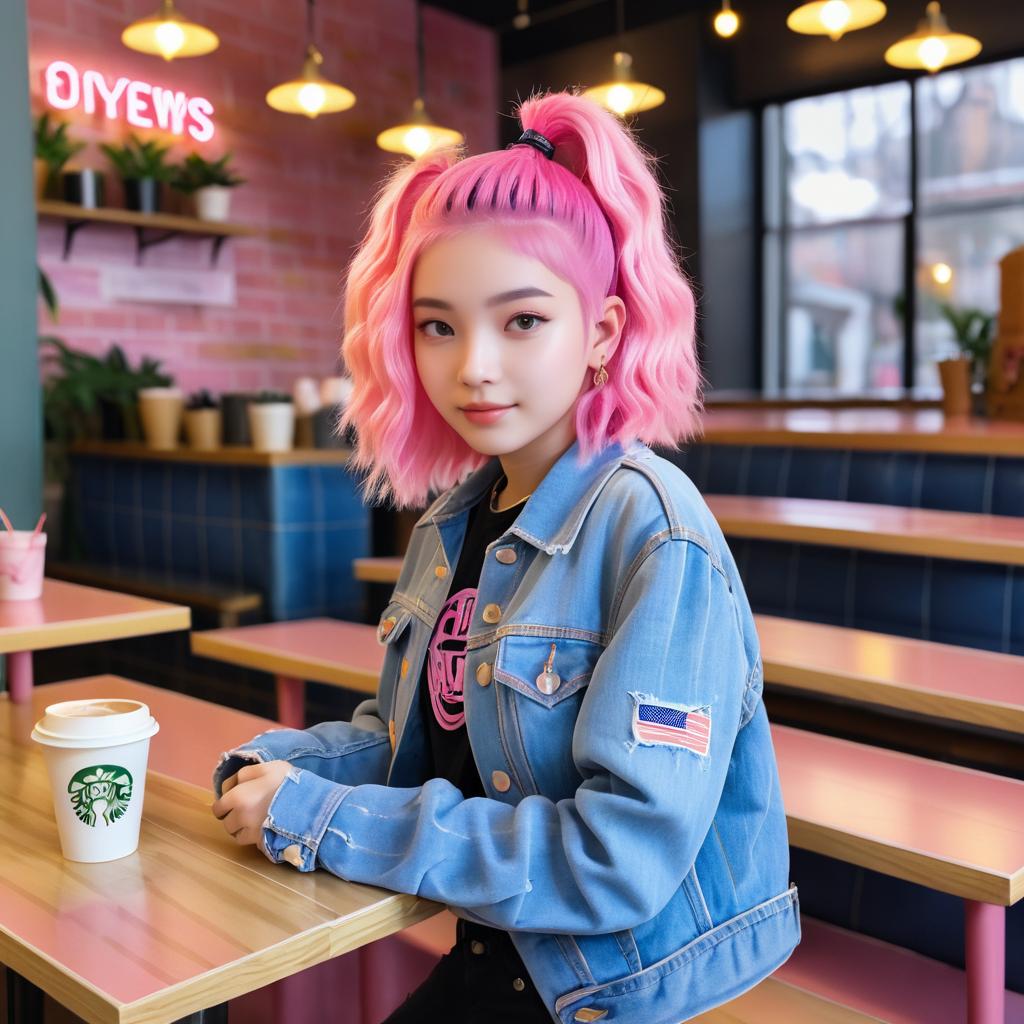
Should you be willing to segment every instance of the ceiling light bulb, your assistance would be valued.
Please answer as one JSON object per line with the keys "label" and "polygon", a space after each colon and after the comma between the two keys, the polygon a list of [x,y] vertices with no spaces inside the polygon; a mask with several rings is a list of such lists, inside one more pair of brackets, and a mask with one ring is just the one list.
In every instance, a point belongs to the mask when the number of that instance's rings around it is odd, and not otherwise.
{"label": "ceiling light bulb", "polygon": [[942,39],[931,35],[919,43],[918,52],[921,62],[928,71],[934,72],[939,70],[944,64],[948,55],[948,47]]}
{"label": "ceiling light bulb", "polygon": [[326,97],[325,91],[319,83],[311,82],[303,85],[299,90],[297,96],[298,103],[310,117],[314,117],[324,108]]}
{"label": "ceiling light bulb", "polygon": [[850,21],[851,15],[850,9],[845,0],[830,0],[821,8],[820,18],[823,25],[828,31],[828,33],[833,40],[838,40],[845,30]]}
{"label": "ceiling light bulb", "polygon": [[717,34],[723,38],[730,38],[735,35],[739,27],[739,17],[735,12],[728,8],[724,8],[717,13],[713,22],[713,26]]}
{"label": "ceiling light bulb", "polygon": [[629,86],[622,84],[616,84],[609,89],[607,96],[609,106],[620,116],[624,116],[631,106],[633,101],[633,94],[632,90]]}
{"label": "ceiling light bulb", "polygon": [[173,21],[166,21],[158,25],[155,30],[156,43],[164,59],[169,61],[183,48],[185,41],[185,33],[179,24]]}
{"label": "ceiling light bulb", "polygon": [[418,125],[409,129],[404,136],[404,142],[407,149],[413,156],[417,158],[421,156],[430,148],[431,142],[431,136],[427,129]]}
{"label": "ceiling light bulb", "polygon": [[940,262],[932,266],[931,271],[933,279],[937,284],[944,285],[949,284],[953,277],[953,270],[948,264]]}

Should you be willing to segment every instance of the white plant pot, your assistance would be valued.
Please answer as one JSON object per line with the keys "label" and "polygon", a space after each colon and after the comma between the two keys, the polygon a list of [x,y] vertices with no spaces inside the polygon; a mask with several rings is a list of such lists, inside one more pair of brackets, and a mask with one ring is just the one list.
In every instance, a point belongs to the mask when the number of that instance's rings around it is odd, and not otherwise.
{"label": "white plant pot", "polygon": [[199,219],[218,222],[224,222],[228,220],[230,210],[231,188],[224,186],[212,185],[197,190],[194,194],[196,207],[196,214]]}
{"label": "white plant pot", "polygon": [[295,424],[294,407],[292,403],[265,403],[251,402],[248,407],[248,412],[253,449],[257,451],[288,451],[293,448]]}

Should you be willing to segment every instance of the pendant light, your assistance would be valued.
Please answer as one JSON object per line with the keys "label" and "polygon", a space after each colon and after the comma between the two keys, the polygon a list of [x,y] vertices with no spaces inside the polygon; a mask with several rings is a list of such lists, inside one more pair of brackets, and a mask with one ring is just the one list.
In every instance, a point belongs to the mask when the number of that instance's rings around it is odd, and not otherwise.
{"label": "pendant light", "polygon": [[898,68],[924,70],[934,73],[944,67],[970,60],[982,51],[982,43],[972,36],[951,32],[938,2],[927,3],[925,18],[919,24],[917,30],[889,47],[884,54],[887,63]]}
{"label": "pendant light", "polygon": [[877,23],[884,18],[887,10],[886,5],[880,0],[813,0],[794,9],[787,18],[787,26],[798,34],[827,35],[834,41],[839,40],[844,33],[864,28]]}
{"label": "pendant light", "polygon": [[154,15],[133,22],[122,32],[121,41],[127,47],[143,53],[161,56],[167,61],[180,57],[191,57],[204,55],[216,50],[219,45],[219,38],[213,31],[184,17],[175,7],[173,0],[162,0],[160,8]]}
{"label": "pendant light", "polygon": [[464,136],[456,130],[440,126],[434,123],[426,112],[424,99],[425,91],[425,72],[424,41],[421,4],[415,0],[418,94],[413,104],[411,115],[405,122],[381,132],[376,139],[377,145],[383,150],[402,154],[417,158],[432,149],[445,146],[458,146],[464,142]]}
{"label": "pendant light", "polygon": [[268,91],[265,98],[268,106],[285,113],[304,115],[312,119],[323,113],[341,112],[350,108],[356,103],[355,94],[348,89],[329,80],[321,74],[320,68],[323,63],[323,56],[314,42],[314,0],[307,0],[307,42],[306,57],[298,77],[277,86]]}
{"label": "pendant light", "polygon": [[[600,85],[586,89],[583,94],[621,117],[655,108],[665,102],[665,93],[656,86],[636,81],[632,72],[632,55],[622,50],[614,52],[612,79]],[[624,34],[624,0],[617,0],[617,34],[620,44]]]}
{"label": "pendant light", "polygon": [[740,19],[737,13],[732,9],[730,0],[722,0],[722,6],[713,19],[713,26],[716,33],[723,38],[732,38],[737,32],[740,26]]}

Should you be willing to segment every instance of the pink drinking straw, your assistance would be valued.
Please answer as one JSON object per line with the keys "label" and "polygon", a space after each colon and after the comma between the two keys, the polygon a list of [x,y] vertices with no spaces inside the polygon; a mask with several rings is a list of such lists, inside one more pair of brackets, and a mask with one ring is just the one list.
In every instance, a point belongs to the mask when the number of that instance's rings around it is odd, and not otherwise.
{"label": "pink drinking straw", "polygon": [[8,517],[1,507],[0,510],[0,519],[7,531],[11,532],[11,533],[15,532],[13,527]]}

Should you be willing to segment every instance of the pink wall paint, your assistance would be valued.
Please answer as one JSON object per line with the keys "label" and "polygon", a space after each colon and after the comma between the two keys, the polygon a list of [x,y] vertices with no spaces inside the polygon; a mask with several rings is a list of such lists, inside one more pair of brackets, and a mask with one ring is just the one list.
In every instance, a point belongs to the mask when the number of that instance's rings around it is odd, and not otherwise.
{"label": "pink wall paint", "polygon": [[[217,134],[203,145],[155,130],[137,133],[173,141],[175,159],[194,149],[213,159],[229,148],[246,183],[234,191],[231,220],[288,234],[284,242],[261,237],[234,239],[224,244],[218,267],[236,274],[237,303],[234,308],[105,301],[100,292],[100,271],[105,264],[133,264],[136,255],[132,230],[90,225],[79,234],[69,261],[62,261],[63,225],[47,219],[40,220],[39,259],[58,290],[62,310],[56,325],[40,310],[40,331],[57,334],[74,347],[98,353],[120,343],[135,363],[144,354],[158,358],[184,389],[207,387],[214,391],[271,387],[289,390],[296,375],[324,376],[336,372],[340,333],[339,284],[380,179],[395,158],[376,149],[375,135],[404,117],[416,90],[414,9],[413,0],[322,0],[317,6],[317,41],[325,56],[324,74],[354,90],[358,102],[352,110],[311,120],[270,110],[263,101],[266,89],[296,75],[304,53],[304,0],[182,0],[183,13],[218,32],[222,46],[210,56],[167,62],[125,49],[119,38],[124,25],[157,9],[157,0],[28,0],[31,87],[34,113],[45,109],[43,70],[55,58],[102,72],[110,83],[124,75],[211,100]],[[424,7],[428,110],[437,121],[463,130],[471,154],[497,146],[499,109],[497,45],[492,32],[430,7]],[[74,162],[107,170],[107,205],[121,205],[119,185],[97,143],[127,135],[131,126],[78,110],[53,113],[72,122],[71,134],[90,143]],[[174,240],[146,252],[146,267],[208,268],[210,241]]]}

